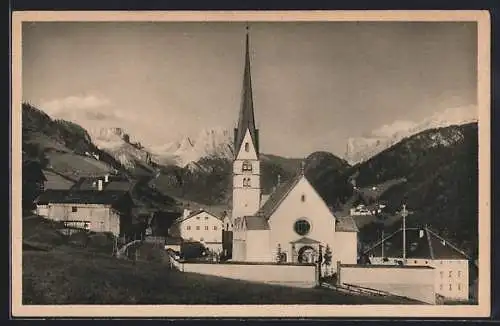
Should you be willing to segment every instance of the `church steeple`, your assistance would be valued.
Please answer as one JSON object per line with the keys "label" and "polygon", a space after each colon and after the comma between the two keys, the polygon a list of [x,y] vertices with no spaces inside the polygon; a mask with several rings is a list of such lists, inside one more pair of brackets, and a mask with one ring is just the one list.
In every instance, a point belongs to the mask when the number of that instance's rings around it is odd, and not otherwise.
{"label": "church steeple", "polygon": [[257,156],[259,152],[258,131],[255,125],[253,102],[251,70],[249,47],[249,28],[247,24],[246,29],[246,37],[245,60],[243,80],[240,109],[238,123],[235,133],[234,146],[235,154],[236,156],[240,149],[247,130],[249,131]]}

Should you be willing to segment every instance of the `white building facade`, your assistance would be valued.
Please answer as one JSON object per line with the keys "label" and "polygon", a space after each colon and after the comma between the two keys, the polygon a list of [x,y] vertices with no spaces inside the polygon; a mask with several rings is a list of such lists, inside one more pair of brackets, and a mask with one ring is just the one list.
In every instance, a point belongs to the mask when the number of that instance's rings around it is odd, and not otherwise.
{"label": "white building facade", "polygon": [[170,236],[177,238],[181,238],[187,242],[199,242],[209,249],[215,252],[222,252],[222,233],[224,224],[222,219],[214,214],[203,209],[192,211],[185,209],[181,217],[174,221],[169,231]]}
{"label": "white building facade", "polygon": [[469,272],[469,258],[466,254],[438,235],[434,232],[425,227],[420,229],[411,228],[406,230],[406,246],[403,253],[402,229],[399,230],[385,238],[371,248],[366,251],[369,257],[370,263],[376,265],[392,265],[421,266],[428,266],[434,268],[434,279],[435,293],[445,301],[465,301],[469,300],[469,287],[471,282]]}

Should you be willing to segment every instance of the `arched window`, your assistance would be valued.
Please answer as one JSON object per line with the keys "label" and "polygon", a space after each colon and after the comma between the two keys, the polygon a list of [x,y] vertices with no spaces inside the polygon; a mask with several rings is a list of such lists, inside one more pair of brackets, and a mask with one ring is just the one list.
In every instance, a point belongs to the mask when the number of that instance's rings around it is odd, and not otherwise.
{"label": "arched window", "polygon": [[248,161],[244,161],[242,165],[242,171],[247,171],[251,172],[252,170],[252,164]]}
{"label": "arched window", "polygon": [[245,151],[248,152],[249,152],[249,144],[247,141],[245,144]]}

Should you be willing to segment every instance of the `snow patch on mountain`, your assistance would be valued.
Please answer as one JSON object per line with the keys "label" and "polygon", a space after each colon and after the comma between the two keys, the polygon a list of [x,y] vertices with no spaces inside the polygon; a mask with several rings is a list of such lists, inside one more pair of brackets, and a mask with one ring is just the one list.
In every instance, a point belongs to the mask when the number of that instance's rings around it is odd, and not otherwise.
{"label": "snow patch on mountain", "polygon": [[[472,105],[468,106],[449,108],[441,112],[438,112],[427,118],[419,122],[405,121],[396,121],[390,124],[383,125],[375,130],[367,137],[357,137],[349,138],[347,142],[347,148],[345,158],[351,165],[365,161],[402,140],[407,137],[414,135],[425,130],[463,124],[478,121],[478,110],[477,106]],[[446,141],[442,139],[438,140],[435,141],[444,145]]]}
{"label": "snow patch on mountain", "polygon": [[126,168],[133,168],[137,162],[142,162],[146,163],[151,154],[139,144],[133,141],[128,133],[126,133],[124,129],[117,127],[111,127],[109,128],[89,129],[93,143],[100,149],[110,154]]}
{"label": "snow patch on mountain", "polygon": [[177,166],[185,167],[196,168],[195,162],[204,157],[220,157],[227,158],[232,157],[232,139],[231,134],[228,130],[220,128],[202,129],[195,137],[189,136],[185,136],[177,141],[167,143],[167,144],[150,148],[152,155],[154,161],[162,162],[166,161],[174,161]]}

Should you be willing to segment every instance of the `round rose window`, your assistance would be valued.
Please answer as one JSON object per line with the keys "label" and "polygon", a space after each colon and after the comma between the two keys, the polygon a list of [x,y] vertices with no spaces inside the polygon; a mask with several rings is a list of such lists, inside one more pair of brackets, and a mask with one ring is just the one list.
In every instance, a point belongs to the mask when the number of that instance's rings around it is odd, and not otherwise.
{"label": "round rose window", "polygon": [[307,220],[303,219],[300,219],[295,222],[294,227],[295,232],[300,235],[303,236],[308,234],[311,228],[311,226],[309,222]]}

